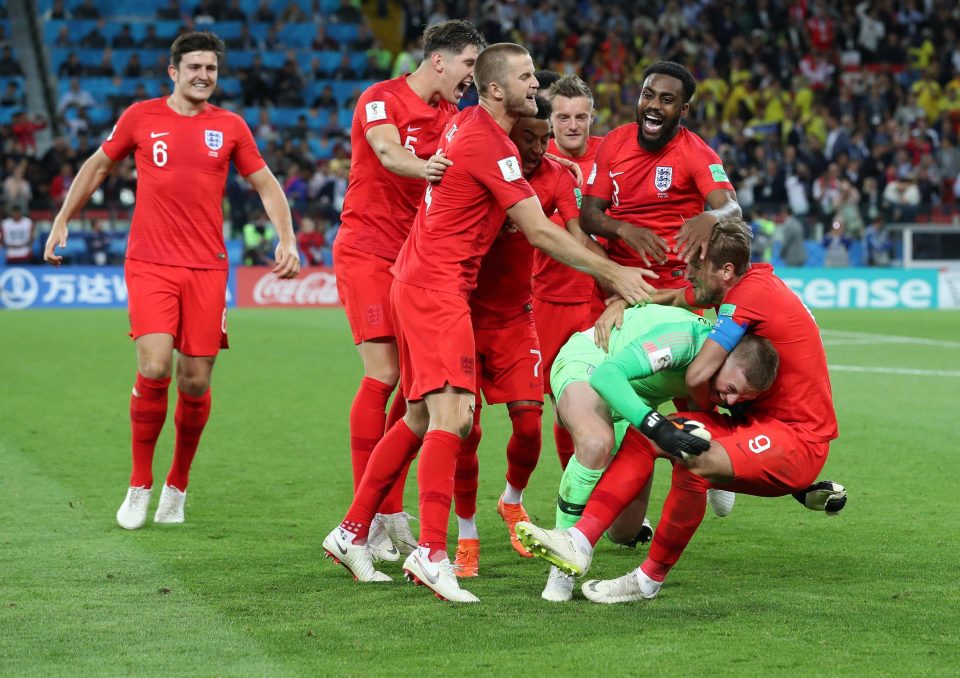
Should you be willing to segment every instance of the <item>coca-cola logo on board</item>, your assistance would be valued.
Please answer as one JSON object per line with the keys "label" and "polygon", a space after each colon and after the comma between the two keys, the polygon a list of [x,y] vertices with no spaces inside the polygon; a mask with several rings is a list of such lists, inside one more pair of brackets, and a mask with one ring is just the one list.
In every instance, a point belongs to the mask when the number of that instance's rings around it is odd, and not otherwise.
{"label": "coca-cola logo on board", "polygon": [[256,305],[329,306],[339,304],[335,274],[325,272],[311,272],[301,277],[288,280],[277,278],[273,273],[266,273],[256,282],[253,292],[253,300]]}

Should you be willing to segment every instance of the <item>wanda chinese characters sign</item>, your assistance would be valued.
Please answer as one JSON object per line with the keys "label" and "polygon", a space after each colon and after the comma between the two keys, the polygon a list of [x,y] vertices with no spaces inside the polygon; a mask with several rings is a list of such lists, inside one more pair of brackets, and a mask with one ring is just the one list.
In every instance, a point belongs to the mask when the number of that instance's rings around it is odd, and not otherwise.
{"label": "wanda chinese characters sign", "polygon": [[266,267],[238,267],[235,271],[237,279],[237,307],[325,307],[340,306],[335,276],[331,268],[311,268],[303,269],[298,277],[290,280],[281,280]]}

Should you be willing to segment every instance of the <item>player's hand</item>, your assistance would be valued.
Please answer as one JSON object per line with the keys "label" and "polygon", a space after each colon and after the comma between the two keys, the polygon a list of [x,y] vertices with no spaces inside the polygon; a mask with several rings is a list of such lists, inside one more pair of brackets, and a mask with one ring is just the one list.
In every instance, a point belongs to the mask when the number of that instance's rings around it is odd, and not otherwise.
{"label": "player's hand", "polygon": [[580,186],[583,184],[583,177],[582,172],[578,164],[568,159],[559,157],[551,153],[544,153],[545,157],[557,162],[571,171],[574,175],[577,185]]}
{"label": "player's hand", "polygon": [[66,246],[68,234],[68,229],[65,222],[59,223],[55,220],[45,245],[44,254],[44,260],[56,266],[60,266],[62,262],[62,255],[55,255],[55,248],[58,247],[62,248]]}
{"label": "player's hand", "polygon": [[621,299],[611,301],[605,310],[597,320],[594,327],[594,337],[596,345],[605,352],[609,352],[609,342],[610,336],[614,327],[618,329],[622,327],[625,309],[627,308],[627,303]]}
{"label": "player's hand", "polygon": [[618,294],[630,305],[649,303],[655,290],[644,278],[658,278],[660,276],[648,269],[640,268],[624,267],[612,262],[608,262],[612,269],[604,282],[605,286]]}
{"label": "player's hand", "polygon": [[643,419],[639,428],[641,432],[656,443],[664,452],[679,458],[686,458],[690,456],[698,456],[710,448],[709,435],[699,422],[694,422],[681,418],[671,420],[664,417],[656,411],[652,411]]}
{"label": "player's hand", "polygon": [[624,223],[624,227],[618,230],[618,237],[637,252],[646,266],[651,266],[651,260],[661,264],[666,263],[670,248],[667,241],[646,228]]}
{"label": "player's hand", "polygon": [[453,161],[445,157],[442,151],[438,151],[436,154],[427,159],[424,169],[424,178],[431,183],[436,183],[440,181],[447,168],[453,164]]}
{"label": "player's hand", "polygon": [[275,266],[272,271],[281,279],[291,279],[296,277],[300,271],[300,259],[295,242],[286,243],[282,240],[278,244],[275,251]]}
{"label": "player's hand", "polygon": [[716,216],[711,213],[704,212],[690,219],[685,220],[676,239],[676,250],[680,259],[686,263],[698,255],[701,260],[705,258],[708,246],[714,227],[717,222]]}

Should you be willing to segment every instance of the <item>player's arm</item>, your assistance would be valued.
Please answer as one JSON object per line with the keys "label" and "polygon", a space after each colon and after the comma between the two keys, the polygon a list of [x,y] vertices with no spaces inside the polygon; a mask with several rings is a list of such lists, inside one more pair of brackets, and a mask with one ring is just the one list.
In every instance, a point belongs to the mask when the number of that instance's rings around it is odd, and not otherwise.
{"label": "player's arm", "polygon": [[650,270],[637,268],[629,269],[621,266],[590,251],[581,245],[565,230],[556,228],[544,215],[539,201],[534,195],[516,203],[507,210],[507,215],[522,231],[531,244],[561,263],[591,275],[632,303],[647,302],[654,289],[643,277],[658,277]]}
{"label": "player's arm", "polygon": [[277,232],[279,240],[275,253],[275,266],[273,270],[280,278],[295,278],[300,270],[300,259],[292,226],[292,219],[289,204],[281,186],[269,168],[265,166],[244,178],[256,190],[260,197],[267,215]]}
{"label": "player's arm", "polygon": [[55,254],[55,247],[65,247],[67,240],[69,222],[89,200],[93,194],[111,172],[116,163],[99,147],[83,164],[71,184],[61,208],[53,221],[51,230],[45,246],[44,260],[56,266],[61,264],[62,256]]}
{"label": "player's arm", "polygon": [[544,157],[548,158],[567,168],[573,175],[577,186],[581,186],[583,182],[583,174],[578,164],[566,158],[562,158],[549,152],[544,154]]}
{"label": "player's arm", "polygon": [[665,264],[669,246],[665,240],[648,229],[612,218],[606,212],[611,203],[597,196],[585,195],[582,202],[580,218],[582,228],[586,233],[611,239],[620,239],[637,252],[648,267],[651,263],[651,259]]}
{"label": "player's arm", "polygon": [[676,240],[677,251],[680,259],[687,262],[699,253],[700,259],[704,259],[713,229],[721,220],[732,217],[742,217],[742,211],[737,201],[735,192],[728,189],[717,189],[709,192],[705,198],[709,209],[685,221],[681,228]]}
{"label": "player's arm", "polygon": [[662,416],[645,402],[634,390],[630,383],[631,379],[642,379],[654,373],[646,352],[632,343],[598,366],[590,378],[589,384],[611,408],[657,444],[663,450],[673,455],[698,454],[709,448],[709,443],[693,435],[685,423],[676,423]]}
{"label": "player's arm", "polygon": [[399,130],[394,124],[381,124],[369,129],[366,133],[365,138],[375,153],[382,166],[389,171],[400,176],[420,179],[424,179],[430,182],[436,182],[440,180],[447,167],[454,164],[440,152],[424,161],[402,145]]}
{"label": "player's arm", "polygon": [[566,230],[582,245],[592,252],[604,258],[608,258],[607,254],[603,247],[581,229],[579,223],[579,219],[570,219],[565,224]]}

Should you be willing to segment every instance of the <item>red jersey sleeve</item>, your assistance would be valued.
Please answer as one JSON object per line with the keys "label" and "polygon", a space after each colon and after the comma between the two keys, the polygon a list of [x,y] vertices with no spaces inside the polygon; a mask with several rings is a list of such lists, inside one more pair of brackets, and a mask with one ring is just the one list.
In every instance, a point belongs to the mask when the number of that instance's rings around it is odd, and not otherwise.
{"label": "red jersey sleeve", "polygon": [[126,109],[121,115],[110,134],[100,147],[108,157],[115,162],[124,159],[136,148],[135,134],[139,108],[139,104],[135,103]]}
{"label": "red jersey sleeve", "polygon": [[609,175],[610,159],[616,149],[616,143],[611,142],[612,134],[604,138],[599,147],[593,167],[587,179],[585,194],[609,202],[612,197],[612,182]]}
{"label": "red jersey sleeve", "polygon": [[491,192],[501,209],[508,209],[520,201],[536,195],[529,183],[523,177],[521,164],[515,150],[501,144],[482,153],[474,153],[470,159],[473,177]]}
{"label": "red jersey sleeve", "polygon": [[579,207],[577,197],[578,186],[572,173],[564,167],[558,177],[554,199],[557,209],[564,224],[573,219],[579,218]]}
{"label": "red jersey sleeve", "polygon": [[733,185],[729,180],[719,157],[713,149],[704,144],[697,156],[691,159],[694,180],[702,195],[706,197],[711,191],[724,189],[729,190],[734,190]]}
{"label": "red jersey sleeve", "polygon": [[266,164],[257,146],[250,129],[241,117],[235,122],[237,143],[233,151],[232,160],[242,177],[247,177],[263,168]]}
{"label": "red jersey sleeve", "polygon": [[397,117],[403,113],[403,106],[396,98],[392,92],[385,88],[377,87],[371,87],[366,90],[357,101],[357,113],[364,136],[371,128],[384,124],[391,124],[399,129],[401,125]]}

